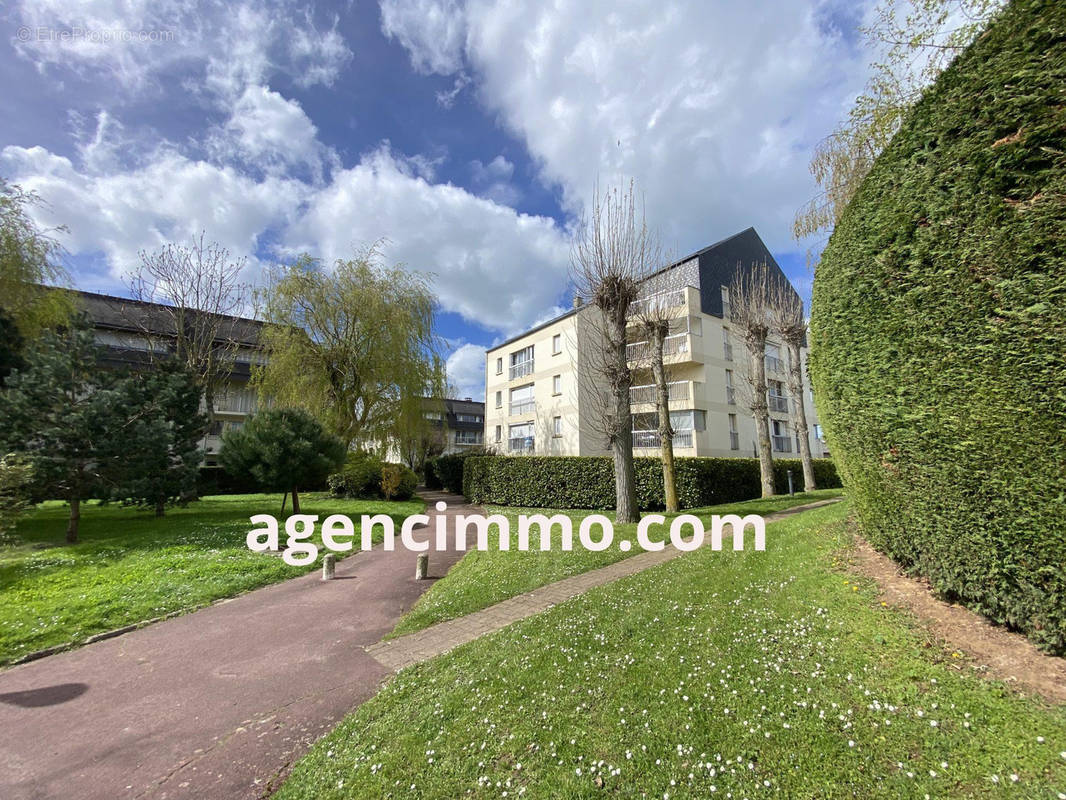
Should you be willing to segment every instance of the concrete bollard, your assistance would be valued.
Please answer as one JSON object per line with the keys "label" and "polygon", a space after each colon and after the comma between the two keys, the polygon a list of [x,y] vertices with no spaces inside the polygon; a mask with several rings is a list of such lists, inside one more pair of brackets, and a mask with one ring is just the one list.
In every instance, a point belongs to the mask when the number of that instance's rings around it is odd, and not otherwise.
{"label": "concrete bollard", "polygon": [[423,580],[427,578],[428,574],[428,553],[421,553],[417,556],[416,565],[415,580]]}
{"label": "concrete bollard", "polygon": [[335,571],[336,559],[335,555],[330,553],[323,556],[322,573],[322,580],[333,580],[335,577]]}
{"label": "concrete bollard", "polygon": [[790,496],[794,495],[793,473],[791,469],[787,470],[788,492]]}

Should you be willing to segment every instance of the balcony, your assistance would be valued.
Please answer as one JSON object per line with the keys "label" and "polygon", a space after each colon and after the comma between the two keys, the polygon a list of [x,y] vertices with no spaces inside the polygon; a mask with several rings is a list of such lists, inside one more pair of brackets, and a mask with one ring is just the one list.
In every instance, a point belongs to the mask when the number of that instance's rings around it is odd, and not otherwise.
{"label": "balcony", "polygon": [[767,372],[783,374],[784,372],[784,364],[780,358],[773,356],[765,356],[765,363]]}
{"label": "balcony", "polygon": [[648,296],[637,300],[630,304],[628,315],[638,315],[644,313],[653,308],[672,308],[685,305],[686,301],[686,293],[684,289],[678,289]]}
{"label": "balcony", "polygon": [[730,450],[739,450],[739,432],[735,431],[729,431],[730,445]]}
{"label": "balcony", "polygon": [[456,431],[455,444],[459,446],[470,446],[482,444],[482,438],[480,433],[469,431]]}
{"label": "balcony", "polygon": [[[661,443],[658,432],[654,430],[633,430],[633,448],[644,449],[659,448]],[[690,429],[685,431],[675,431],[672,441],[675,448],[684,449],[693,447],[693,433]]]}
{"label": "balcony", "polygon": [[785,453],[792,453],[792,447],[791,438],[786,435],[771,435],[772,443],[772,449],[774,452]]}
{"label": "balcony", "polygon": [[788,413],[789,409],[787,396],[775,395],[770,394],[768,399],[769,407],[769,411],[775,413]]}
{"label": "balcony", "polygon": [[512,453],[531,453],[534,451],[535,441],[534,437],[529,437],[509,438],[509,444],[508,451]]}
{"label": "balcony", "polygon": [[[664,359],[677,355],[690,353],[689,336],[687,332],[666,336],[663,342],[663,353]],[[649,362],[653,356],[651,341],[640,341],[627,344],[627,361],[632,362]]]}
{"label": "balcony", "polygon": [[[653,383],[648,385],[632,386],[630,390],[630,403],[634,405],[643,404],[656,404],[657,388]],[[692,401],[693,381],[675,381],[667,384],[668,401],[672,402],[677,401]]]}
{"label": "balcony", "polygon": [[536,409],[536,404],[534,400],[522,400],[524,401],[510,402],[509,405],[509,416],[523,415],[534,414]]}
{"label": "balcony", "polygon": [[534,372],[534,361],[530,359],[525,361],[519,362],[510,366],[509,371],[509,379],[512,380],[530,375]]}

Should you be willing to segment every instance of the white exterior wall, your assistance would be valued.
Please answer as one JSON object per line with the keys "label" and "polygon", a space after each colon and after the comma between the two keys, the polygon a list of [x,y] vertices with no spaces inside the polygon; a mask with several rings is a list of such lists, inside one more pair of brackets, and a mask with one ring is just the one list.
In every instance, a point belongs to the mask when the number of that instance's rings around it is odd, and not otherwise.
{"label": "white exterior wall", "polygon": [[[602,436],[596,431],[593,419],[595,405],[589,396],[595,388],[580,354],[590,352],[588,343],[597,310],[587,307],[486,353],[486,415],[485,444],[504,453],[522,454],[510,449],[509,428],[518,423],[533,423],[533,453],[540,455],[603,455],[606,451]],[[722,330],[731,328],[727,320],[701,313],[699,291],[693,285],[684,289],[684,304],[675,311],[685,332],[672,338],[677,352],[666,358],[670,383],[678,382],[670,406],[672,411],[696,411],[705,421],[702,429],[676,436],[674,451],[679,456],[749,457],[755,455],[756,432],[754,422],[745,404],[744,379],[747,352],[742,341],[731,332],[732,360],[727,360]],[[824,443],[815,437],[816,414],[807,385],[803,397],[809,430],[808,437],[814,457],[828,455]],[[533,346],[533,373],[510,378],[510,355]],[[787,427],[788,451],[774,451],[774,457],[798,457],[794,427],[787,411],[772,411],[770,416]],[[532,382],[535,408],[510,408],[509,391]],[[648,392],[649,402],[639,402],[644,392],[638,389],[632,408],[634,414],[654,412],[653,391]],[[634,363],[633,386],[652,384],[650,370]],[[727,402],[726,369],[733,372],[735,404]],[[655,442],[642,448],[637,441],[636,455],[656,455],[661,451]],[[733,449],[729,427],[729,414],[736,414],[737,447]],[[767,377],[784,382],[784,393],[787,397],[787,374],[768,372]],[[561,352],[553,354],[553,338],[560,335]],[[554,434],[555,418],[560,417],[561,433]],[[553,392],[555,376],[559,376],[560,392]],[[501,406],[496,406],[496,393],[501,392]],[[502,359],[502,370],[497,371],[497,359]],[[788,367],[782,347],[782,366]],[[496,441],[496,426],[500,427],[500,440]],[[806,368],[806,349],[801,354]]]}

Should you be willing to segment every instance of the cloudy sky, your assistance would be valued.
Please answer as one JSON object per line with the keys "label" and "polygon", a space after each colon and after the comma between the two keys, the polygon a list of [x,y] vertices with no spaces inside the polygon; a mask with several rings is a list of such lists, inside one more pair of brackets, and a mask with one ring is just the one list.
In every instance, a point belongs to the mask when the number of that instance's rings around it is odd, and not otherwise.
{"label": "cloudy sky", "polygon": [[179,0],[11,0],[0,12],[0,176],[38,192],[49,206],[37,212],[41,225],[63,225],[68,266],[79,288],[123,294],[123,275],[139,263],[138,251],[189,240],[200,231],[248,259],[252,281],[267,264],[307,251],[329,262],[383,239],[386,259],[434,274],[452,379],[462,394],[482,394],[485,347],[567,306],[568,233],[595,185],[633,177],[646,196],[649,221],[679,256],[753,225],[800,289],[809,287],[803,244],[790,238],[792,214],[815,190],[807,169],[811,149],[843,116],[865,81],[867,57],[857,30],[870,7],[859,0],[761,0],[484,2],[480,0],[358,0],[310,5],[274,0],[198,2]]}

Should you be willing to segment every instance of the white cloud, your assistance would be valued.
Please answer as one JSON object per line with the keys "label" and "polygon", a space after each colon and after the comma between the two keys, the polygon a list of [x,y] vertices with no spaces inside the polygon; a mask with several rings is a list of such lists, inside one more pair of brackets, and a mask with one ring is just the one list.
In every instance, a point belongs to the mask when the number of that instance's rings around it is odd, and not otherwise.
{"label": "white cloud", "polygon": [[501,155],[497,155],[493,160],[486,164],[476,159],[470,163],[471,179],[475,191],[481,196],[492,200],[503,205],[514,206],[521,197],[521,193],[511,182],[514,171],[514,164]]}
{"label": "white cloud", "polygon": [[154,250],[167,242],[187,243],[202,231],[238,256],[255,253],[260,237],[270,229],[283,227],[294,215],[307,190],[300,182],[270,176],[258,182],[230,168],[193,160],[165,147],[140,168],[95,174],[76,169],[71,161],[39,147],[26,148],[9,146],[0,151],[0,171],[27,190],[37,191],[47,204],[33,210],[38,223],[46,227],[65,226],[67,232],[58,234],[61,243],[74,254],[104,254],[116,287],[122,275],[139,265],[139,250]]}
{"label": "white cloud", "polygon": [[864,59],[830,21],[839,17],[823,2],[762,3],[702,2],[619,4],[611,0],[562,0],[549,4],[504,4],[475,0],[461,4],[382,0],[382,29],[409,49],[414,68],[426,72],[473,74],[479,99],[525,142],[547,185],[561,187],[567,209],[576,213],[587,203],[593,184],[633,176],[646,194],[650,222],[661,227],[667,244],[688,251],[754,224],[773,250],[796,249],[790,238],[791,217],[815,191],[806,167],[811,146],[832,129],[865,79]]}
{"label": "white cloud", "polygon": [[467,343],[460,346],[448,357],[446,367],[449,384],[456,390],[456,397],[461,398],[469,397],[476,401],[482,401],[485,397],[485,360],[486,348]]}
{"label": "white cloud", "polygon": [[336,154],[319,144],[317,128],[296,101],[282,97],[279,93],[257,84],[246,88],[233,107],[232,113],[225,125],[210,136],[210,147],[222,160],[239,159],[246,163],[269,172],[284,172],[294,167],[306,166],[316,181],[322,177],[324,165],[336,163]]}
{"label": "white cloud", "polygon": [[459,70],[462,60],[464,30],[463,13],[459,3],[454,0],[381,0],[381,28],[386,35],[396,39],[409,51],[415,69],[423,73],[450,74]]}
{"label": "white cloud", "polygon": [[288,248],[318,253],[328,261],[350,256],[355,248],[385,237],[385,258],[436,275],[435,289],[444,310],[456,312],[485,326],[507,332],[521,330],[557,300],[567,281],[568,249],[566,233],[548,218],[522,214],[448,184],[431,184],[411,172],[403,160],[384,147],[366,155],[356,167],[335,172],[331,183],[309,199],[307,212],[285,234]]}
{"label": "white cloud", "polygon": [[64,0],[22,0],[14,7],[12,17],[34,33],[28,41],[13,40],[17,51],[44,72],[70,70],[93,77],[104,76],[128,92],[142,92],[152,87],[160,76],[185,66],[199,73],[189,87],[207,87],[211,93],[230,99],[238,97],[247,85],[267,82],[275,74],[286,74],[299,85],[332,84],[353,55],[336,30],[336,18],[329,30],[320,30],[303,6],[293,0],[245,0],[239,3],[215,2],[198,3],[191,0],[91,0],[75,3]]}

